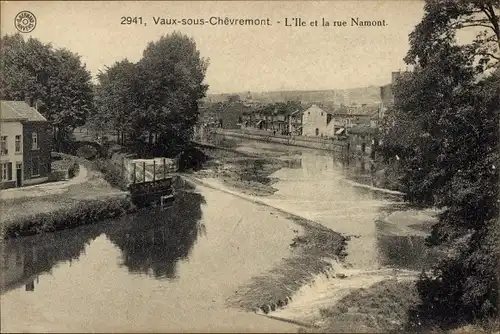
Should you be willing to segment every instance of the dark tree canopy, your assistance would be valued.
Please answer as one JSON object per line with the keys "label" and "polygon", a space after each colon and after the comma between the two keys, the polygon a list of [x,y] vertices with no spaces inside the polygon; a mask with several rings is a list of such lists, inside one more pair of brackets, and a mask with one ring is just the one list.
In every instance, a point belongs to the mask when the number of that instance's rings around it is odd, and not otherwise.
{"label": "dark tree canopy", "polygon": [[444,44],[452,44],[456,39],[458,32],[468,29],[475,29],[476,37],[466,48],[478,57],[479,72],[500,62],[500,1],[496,0],[426,0],[424,10],[424,16],[422,20],[410,35],[410,43],[411,47],[405,59],[408,64],[419,64],[425,66],[431,56]]}
{"label": "dark tree canopy", "polygon": [[79,56],[65,49],[55,49],[49,44],[44,44],[37,39],[29,38],[26,42],[20,34],[4,36],[1,41],[0,55],[1,61],[0,94],[1,99],[16,100],[24,100],[28,98],[35,100],[40,111],[49,121],[54,129],[54,134],[57,146],[77,127],[84,124],[88,115],[92,111],[93,103],[93,93],[90,74],[82,63]]}
{"label": "dark tree canopy", "polygon": [[[383,153],[388,161],[397,160],[407,198],[412,203],[440,208],[439,221],[434,225],[428,243],[449,249],[449,256],[439,261],[434,267],[430,276],[422,275],[417,287],[423,302],[410,313],[413,323],[448,328],[463,322],[473,322],[498,314],[499,260],[499,180],[498,176],[499,156],[500,87],[498,10],[500,5],[499,1],[443,1],[427,0],[424,16],[410,36],[410,49],[406,58],[407,63],[415,65],[414,71],[400,78],[394,87],[395,105],[389,112],[383,131]],[[481,30],[471,44],[458,44],[455,38],[458,30],[473,26]]]}
{"label": "dark tree canopy", "polygon": [[201,57],[193,39],[179,33],[175,32],[148,44],[140,61],[134,64],[125,60],[114,65],[98,76],[99,82],[95,101],[98,111],[94,118],[105,120],[116,130],[123,133],[127,131],[135,138],[146,137],[146,143],[154,147],[160,152],[179,153],[189,144],[192,134],[192,129],[198,118],[198,101],[205,96],[208,86],[203,83],[208,65],[208,60]]}

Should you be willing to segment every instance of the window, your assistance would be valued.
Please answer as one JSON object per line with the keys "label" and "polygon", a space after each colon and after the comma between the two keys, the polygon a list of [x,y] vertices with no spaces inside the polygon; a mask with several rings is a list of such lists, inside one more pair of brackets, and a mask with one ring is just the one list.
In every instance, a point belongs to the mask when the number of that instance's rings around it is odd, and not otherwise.
{"label": "window", "polygon": [[1,152],[0,153],[4,155],[8,154],[7,140],[7,136],[1,136],[0,147]]}
{"label": "window", "polygon": [[4,181],[8,181],[12,180],[12,163],[10,162],[6,162],[1,164],[0,163],[1,175],[1,180]]}
{"label": "window", "polygon": [[323,112],[321,112],[321,116],[323,116]]}
{"label": "window", "polygon": [[15,138],[15,151],[16,153],[20,153],[21,151],[21,135],[16,135]]}
{"label": "window", "polygon": [[35,177],[40,175],[39,164],[39,157],[33,157],[32,160],[32,177]]}
{"label": "window", "polygon": [[33,132],[32,135],[32,150],[37,150],[38,148],[38,134],[35,132]]}

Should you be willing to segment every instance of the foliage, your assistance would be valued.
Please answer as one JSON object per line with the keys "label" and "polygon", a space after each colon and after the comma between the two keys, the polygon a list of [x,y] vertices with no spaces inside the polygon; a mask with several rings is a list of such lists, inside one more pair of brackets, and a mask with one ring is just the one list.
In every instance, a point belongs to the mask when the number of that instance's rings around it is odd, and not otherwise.
{"label": "foliage", "polygon": [[84,124],[88,114],[92,111],[93,101],[93,94],[90,74],[82,64],[79,56],[65,49],[55,49],[49,44],[44,44],[38,40],[30,37],[26,42],[20,34],[2,36],[0,51],[1,64],[0,95],[1,99],[20,100],[30,99],[36,102],[39,111],[48,119],[54,130],[54,136],[57,150],[63,141],[68,139],[75,128]]}
{"label": "foliage", "polygon": [[103,174],[105,180],[111,185],[122,190],[127,190],[127,184],[124,172],[120,166],[113,161],[109,159],[98,159],[93,162],[93,166]]}
{"label": "foliage", "polygon": [[[423,274],[418,284],[418,288],[422,303],[411,312],[411,320],[414,325],[449,327],[464,322],[469,322],[490,316],[498,312],[498,288],[499,284],[498,259],[498,193],[500,86],[500,67],[492,74],[485,71],[498,60],[497,46],[500,36],[498,28],[498,1],[426,1],[424,19],[410,35],[411,48],[406,58],[407,62],[416,65],[413,72],[401,77],[394,87],[395,105],[389,112],[383,132],[382,152],[387,160],[396,160],[403,173],[402,182],[409,201],[422,205],[439,207],[442,211],[428,241],[430,245],[439,245],[449,250],[449,256],[438,263],[430,275]],[[484,27],[494,32],[486,40],[482,32],[471,44],[459,45],[454,41],[457,31],[469,25]]]}
{"label": "foliage", "polygon": [[123,133],[131,127],[133,121],[132,116],[139,107],[138,94],[138,90],[137,67],[126,59],[106,68],[106,72],[99,73],[97,77],[99,82],[95,89],[95,113],[91,119],[93,127],[98,130],[98,133],[114,130],[118,133]]}
{"label": "foliage", "polygon": [[166,36],[161,37],[158,41],[149,43],[143,53],[143,57],[138,63],[134,64],[126,60],[116,63],[98,76],[99,83],[96,87],[96,112],[92,118],[92,122],[96,128],[104,124],[120,133],[128,132],[132,137],[140,141],[139,145],[146,151],[152,149],[165,154],[175,155],[182,151],[190,142],[194,126],[198,117],[198,101],[205,96],[208,86],[203,83],[208,64],[208,60],[201,58],[193,39],[179,33],[175,32]]}
{"label": "foliage", "polygon": [[496,0],[427,0],[424,9],[425,13],[422,20],[410,35],[410,41],[411,47],[405,59],[406,63],[413,64],[418,63],[422,66],[426,66],[427,62],[442,45],[451,44],[455,41],[456,35],[464,30],[476,29],[476,37],[467,47],[478,59],[478,68],[480,72],[486,68],[495,66],[500,60],[499,50],[500,46],[500,25],[499,18],[500,2]]}
{"label": "foliage", "polygon": [[128,198],[109,198],[105,200],[90,200],[78,203],[68,208],[63,208],[56,211],[28,216],[23,216],[20,218],[14,218],[14,221],[8,222],[4,231],[3,238],[12,238],[21,236],[25,236],[55,231],[72,228],[83,225],[92,224],[102,220],[118,217],[126,214],[135,210]]}
{"label": "foliage", "polygon": [[68,174],[69,178],[73,178],[74,177],[79,173],[80,165],[78,163],[74,162],[68,170]]}
{"label": "foliage", "polygon": [[94,147],[91,145],[82,145],[77,149],[75,153],[76,155],[85,159],[90,160],[95,159],[99,154],[98,150]]}

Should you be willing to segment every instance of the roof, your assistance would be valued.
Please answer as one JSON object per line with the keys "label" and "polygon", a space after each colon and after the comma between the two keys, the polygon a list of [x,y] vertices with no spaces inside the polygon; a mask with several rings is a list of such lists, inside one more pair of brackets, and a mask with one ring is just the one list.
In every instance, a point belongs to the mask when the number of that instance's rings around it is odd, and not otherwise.
{"label": "roof", "polygon": [[47,121],[47,119],[40,114],[35,108],[29,106],[26,102],[22,101],[12,101],[0,100],[0,120],[6,120],[43,121]]}
{"label": "roof", "polygon": [[358,105],[348,106],[342,105],[338,107],[333,110],[333,115],[340,117],[350,117],[355,116],[360,117],[364,116],[369,117],[379,110],[379,104],[375,105]]}
{"label": "roof", "polygon": [[324,112],[328,114],[333,114],[331,110],[328,110],[330,109],[323,106],[320,106],[316,104],[312,104],[310,107],[305,110],[305,111],[309,111],[316,110],[314,111]]}

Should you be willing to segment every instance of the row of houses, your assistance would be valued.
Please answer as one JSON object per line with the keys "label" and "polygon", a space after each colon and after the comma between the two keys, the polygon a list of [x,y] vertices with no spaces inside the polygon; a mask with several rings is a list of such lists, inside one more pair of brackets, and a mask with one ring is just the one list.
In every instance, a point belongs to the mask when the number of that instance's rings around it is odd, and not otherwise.
{"label": "row of houses", "polygon": [[373,147],[380,144],[378,136],[380,123],[383,118],[388,107],[394,103],[392,88],[396,81],[404,72],[393,72],[391,83],[380,87],[380,103],[345,106],[346,105],[333,106],[319,103],[307,105],[292,103],[279,106],[275,105],[274,110],[264,105],[249,105],[242,100],[235,103],[221,104],[216,108],[202,110],[202,124],[208,124],[227,129],[236,129],[241,128],[248,129],[265,130],[273,134],[312,137],[318,137],[344,140],[348,149],[357,150],[369,154],[373,151]]}
{"label": "row of houses", "polygon": [[270,114],[255,112],[250,112],[242,115],[241,127],[272,131],[281,134],[286,134],[321,137],[328,137],[333,138],[339,135],[345,134],[346,130],[356,126],[373,127],[377,127],[377,121],[379,117],[380,107],[363,105],[355,108],[342,106],[333,109],[316,104],[314,104],[303,110],[300,109],[281,112],[277,111]]}

